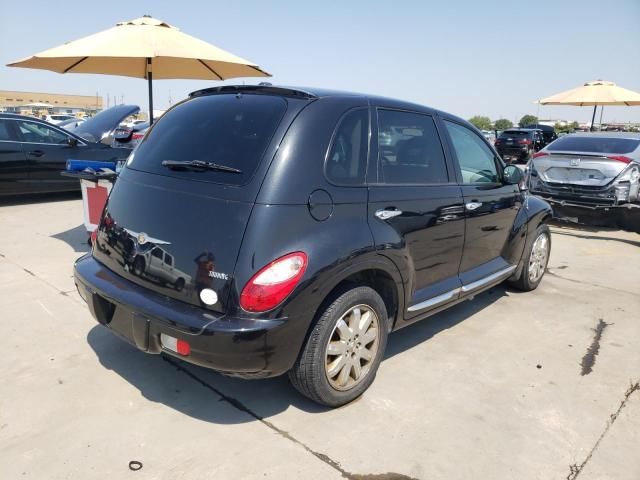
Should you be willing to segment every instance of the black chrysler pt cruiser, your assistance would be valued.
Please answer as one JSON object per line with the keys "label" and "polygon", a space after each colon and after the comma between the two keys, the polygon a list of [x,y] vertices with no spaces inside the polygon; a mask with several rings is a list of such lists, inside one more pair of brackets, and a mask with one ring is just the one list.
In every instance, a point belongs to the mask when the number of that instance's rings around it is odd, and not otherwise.
{"label": "black chrysler pt cruiser", "polygon": [[288,374],[293,385],[304,395],[323,405],[340,406],[361,395],[371,385],[385,350],[388,334],[505,281],[522,290],[535,290],[544,274],[552,243],[547,223],[553,213],[545,202],[524,192],[521,170],[514,166],[505,166],[496,152],[470,123],[435,109],[390,99],[350,93],[260,85],[219,87],[197,91],[164,114],[128,159],[108,199],[91,253],[75,262],[75,282],[96,320],[146,353],[164,353],[227,374],[251,379]]}

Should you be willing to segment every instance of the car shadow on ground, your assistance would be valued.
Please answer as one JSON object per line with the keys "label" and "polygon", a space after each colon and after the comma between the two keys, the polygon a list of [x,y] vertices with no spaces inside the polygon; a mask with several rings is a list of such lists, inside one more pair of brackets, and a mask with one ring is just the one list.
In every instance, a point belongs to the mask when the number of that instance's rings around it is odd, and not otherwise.
{"label": "car shadow on ground", "polygon": [[53,238],[63,241],[73,248],[75,252],[85,253],[90,251],[90,246],[88,243],[88,234],[85,226],[82,224],[73,228],[50,236]]}
{"label": "car shadow on ground", "polygon": [[0,207],[30,204],[47,203],[61,201],[78,200],[82,198],[79,188],[78,191],[54,193],[7,196],[0,197]]}
{"label": "car shadow on ground", "polygon": [[[322,413],[329,409],[317,405],[298,394],[288,382],[286,375],[275,378],[256,380],[245,380],[227,377],[208,369],[188,364],[179,360],[159,355],[148,355],[116,337],[111,331],[101,325],[97,325],[88,332],[87,340],[102,366],[114,372],[140,391],[147,400],[163,404],[193,418],[219,424],[238,424],[268,418],[286,410],[291,406],[309,413]],[[465,301],[428,319],[406,327],[390,335],[385,358],[400,355],[441,332],[449,329],[492,304],[508,293],[504,286],[499,286],[477,296],[473,302]],[[228,408],[228,403],[237,408]]]}

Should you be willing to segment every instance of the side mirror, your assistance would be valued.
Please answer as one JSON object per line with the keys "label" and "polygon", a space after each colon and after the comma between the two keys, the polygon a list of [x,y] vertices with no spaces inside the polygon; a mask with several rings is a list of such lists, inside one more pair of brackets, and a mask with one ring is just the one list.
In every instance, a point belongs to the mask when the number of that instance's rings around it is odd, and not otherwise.
{"label": "side mirror", "polygon": [[67,142],[69,146],[74,147],[78,145],[78,141],[76,138],[72,137],[68,137],[68,138]]}
{"label": "side mirror", "polygon": [[523,170],[518,167],[514,165],[509,165],[504,168],[503,177],[506,184],[513,185],[518,184],[521,190],[527,190],[526,186],[525,177]]}

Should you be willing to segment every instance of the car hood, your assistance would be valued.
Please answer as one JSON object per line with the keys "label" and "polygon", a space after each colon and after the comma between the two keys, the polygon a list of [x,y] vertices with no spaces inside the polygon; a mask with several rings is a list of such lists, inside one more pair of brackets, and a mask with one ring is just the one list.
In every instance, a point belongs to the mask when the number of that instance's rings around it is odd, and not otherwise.
{"label": "car hood", "polygon": [[93,142],[99,142],[104,139],[126,118],[139,112],[141,107],[135,105],[118,105],[104,110],[72,130],[74,134],[86,140]]}

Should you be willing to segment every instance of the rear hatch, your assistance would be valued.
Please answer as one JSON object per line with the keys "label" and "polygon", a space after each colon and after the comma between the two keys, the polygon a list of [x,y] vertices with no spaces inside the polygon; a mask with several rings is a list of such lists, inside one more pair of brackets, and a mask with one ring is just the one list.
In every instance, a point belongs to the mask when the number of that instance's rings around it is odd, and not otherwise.
{"label": "rear hatch", "polygon": [[639,139],[613,138],[598,135],[590,136],[569,135],[558,139],[541,152],[540,157],[533,159],[533,166],[542,180],[549,183],[568,184],[590,187],[604,187],[613,181],[627,166],[631,159],[624,156],[637,148],[640,143]]}
{"label": "rear hatch", "polygon": [[523,131],[504,131],[499,137],[496,142],[496,145],[506,149],[512,149],[519,148],[527,144],[531,144],[531,134],[527,132]]}
{"label": "rear hatch", "polygon": [[604,187],[617,177],[627,165],[625,162],[603,156],[580,153],[560,152],[539,157],[533,160],[533,164],[540,177],[544,182],[596,187]]}
{"label": "rear hatch", "polygon": [[[268,164],[295,111],[301,109],[301,102],[274,95],[236,93],[200,96],[177,105],[157,121],[128,160],[110,195],[98,233],[93,256],[111,270],[133,282],[170,297],[222,313],[226,311],[236,261],[246,226]],[[219,300],[211,306],[200,301],[200,290],[213,288]],[[208,166],[193,161],[208,162]]]}
{"label": "rear hatch", "polygon": [[140,108],[135,105],[118,105],[105,110],[92,117],[87,120],[73,130],[73,133],[91,142],[103,142],[107,144],[111,144],[111,134],[119,125],[126,118],[139,112]]}

